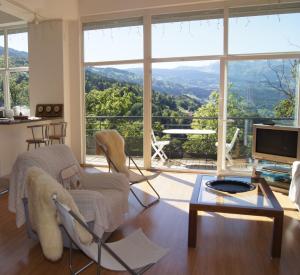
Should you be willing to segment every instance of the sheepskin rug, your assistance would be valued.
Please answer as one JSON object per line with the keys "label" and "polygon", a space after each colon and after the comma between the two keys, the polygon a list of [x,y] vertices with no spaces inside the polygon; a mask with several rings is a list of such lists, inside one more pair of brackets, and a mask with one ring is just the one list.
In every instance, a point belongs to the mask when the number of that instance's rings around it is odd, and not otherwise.
{"label": "sheepskin rug", "polygon": [[[68,191],[64,189],[62,185],[41,169],[36,167],[31,167],[28,171],[26,180],[28,192],[29,212],[32,227],[38,235],[44,256],[50,260],[55,261],[61,258],[63,251],[63,243],[61,231],[59,227],[59,220],[55,205],[52,198],[55,193],[58,201],[66,205],[77,215],[83,220],[84,220],[77,207],[72,197]],[[85,244],[91,243],[92,237],[80,224],[76,223],[75,225],[75,229],[78,234],[80,241]]]}
{"label": "sheepskin rug", "polygon": [[[116,166],[118,170],[118,172],[123,173],[129,178],[129,170],[126,164],[125,143],[125,142],[122,136],[115,130],[103,130],[96,133],[96,153],[99,154],[103,154],[102,150],[98,143],[98,142],[106,147],[107,153],[109,157]],[[114,170],[115,170],[113,166],[110,167]]]}

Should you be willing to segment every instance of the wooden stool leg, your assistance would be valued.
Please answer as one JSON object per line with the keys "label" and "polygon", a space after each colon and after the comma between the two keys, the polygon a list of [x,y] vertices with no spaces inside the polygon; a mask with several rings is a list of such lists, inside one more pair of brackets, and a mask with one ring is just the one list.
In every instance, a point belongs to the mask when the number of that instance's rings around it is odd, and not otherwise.
{"label": "wooden stool leg", "polygon": [[28,151],[29,151],[30,143],[28,141],[27,150]]}

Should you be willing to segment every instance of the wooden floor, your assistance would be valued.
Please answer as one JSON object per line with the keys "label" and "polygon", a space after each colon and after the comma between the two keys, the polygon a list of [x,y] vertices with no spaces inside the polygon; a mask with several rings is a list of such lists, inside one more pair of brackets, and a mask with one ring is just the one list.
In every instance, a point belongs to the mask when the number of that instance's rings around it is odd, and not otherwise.
{"label": "wooden floor", "polygon": [[[272,227],[272,221],[267,218],[207,213],[198,216],[201,221],[198,227],[198,233],[197,248],[187,248],[188,205],[196,175],[190,174],[162,173],[153,183],[158,190],[162,198],[159,203],[144,211],[136,204],[134,198],[130,198],[130,211],[125,224],[112,235],[112,239],[118,239],[141,227],[149,238],[164,247],[169,248],[169,253],[145,274],[174,274],[233,275],[262,274],[267,275],[288,274],[286,275],[300,274],[300,214],[289,201],[286,195],[275,193],[285,211],[282,251],[281,259],[270,259],[270,250]],[[3,195],[0,199],[0,274],[20,274],[25,275],[46,274],[69,274],[67,263],[67,250],[62,259],[54,263],[48,261],[43,257],[41,249],[38,243],[28,239],[24,228],[16,229],[14,215],[7,210],[8,195]],[[78,267],[86,261],[85,257],[77,251],[74,258]],[[95,274],[95,266],[87,270],[84,274]],[[115,274],[104,270],[103,274]]]}

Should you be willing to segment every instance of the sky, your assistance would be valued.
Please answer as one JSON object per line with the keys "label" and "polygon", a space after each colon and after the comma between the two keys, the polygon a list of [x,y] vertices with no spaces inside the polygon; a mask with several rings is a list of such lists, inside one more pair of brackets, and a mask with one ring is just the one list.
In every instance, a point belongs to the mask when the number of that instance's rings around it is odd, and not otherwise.
{"label": "sky", "polygon": [[[289,14],[232,18],[229,21],[229,54],[243,54],[273,52],[281,52],[300,51],[300,13],[295,14]],[[152,58],[166,57],[222,55],[223,51],[223,20],[208,20],[168,23],[153,24],[152,31]],[[143,59],[143,30],[142,26],[85,31],[84,38],[84,53],[86,62],[93,61],[105,61],[133,59]],[[179,65],[170,62],[163,64],[153,64],[157,67],[173,67]],[[201,62],[202,66],[210,62]],[[195,63],[189,65],[196,66],[198,65]]]}
{"label": "sky", "polygon": [[[278,15],[231,18],[229,22],[229,54],[242,54],[272,52],[279,52],[300,51],[300,13]],[[166,57],[222,55],[223,49],[223,20],[208,20],[153,24],[152,31],[152,58]],[[84,51],[85,61],[105,61],[133,59],[143,59],[143,30],[142,26],[136,26],[132,27],[127,27],[89,31],[85,31],[84,38]],[[19,33],[15,34],[10,34],[8,38],[9,48],[21,51],[28,51],[28,42],[27,33]],[[155,63],[152,67],[176,67],[184,64],[169,62],[167,63]],[[200,62],[184,62],[189,66],[202,66],[211,63],[211,61],[204,61]],[[0,36],[0,46],[4,46],[4,41],[3,36]],[[137,67],[137,64],[133,64],[126,67]]]}
{"label": "sky", "polygon": [[[8,35],[8,47],[11,48],[15,49],[15,50],[28,52],[28,34],[25,32],[21,33],[11,34]],[[4,47],[4,37],[2,34],[0,37],[0,46]]]}

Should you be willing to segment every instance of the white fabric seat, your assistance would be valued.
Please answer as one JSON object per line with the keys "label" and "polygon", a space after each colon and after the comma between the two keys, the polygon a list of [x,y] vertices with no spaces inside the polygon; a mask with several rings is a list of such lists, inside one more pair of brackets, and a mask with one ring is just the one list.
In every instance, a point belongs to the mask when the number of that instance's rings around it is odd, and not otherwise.
{"label": "white fabric seat", "polygon": [[[69,237],[73,243],[93,261],[89,263],[78,272],[74,271],[72,265],[72,245],[70,245],[69,266],[71,270],[72,274],[77,274],[84,270],[94,262],[97,264],[97,274],[100,274],[100,265],[107,269],[117,271],[127,271],[131,274],[142,274],[147,270],[167,253],[167,249],[162,248],[150,241],[143,233],[141,229],[137,230],[130,235],[118,241],[111,243],[105,243],[95,234],[88,228],[84,221],[83,221],[66,206],[58,201],[54,195],[53,201],[54,200],[56,206],[63,226],[67,232]],[[90,233],[93,238],[93,242],[87,245],[81,242],[74,224],[79,223]]]}
{"label": "white fabric seat", "polygon": [[104,232],[112,232],[124,222],[125,215],[128,210],[129,182],[127,178],[122,174],[118,173],[101,173],[97,174],[84,172],[68,146],[60,144],[41,148],[21,154],[17,159],[14,165],[10,181],[9,204],[9,210],[16,213],[16,223],[18,228],[26,222],[30,224],[28,220],[26,221],[25,209],[23,203],[23,199],[28,197],[25,181],[27,170],[33,166],[39,167],[55,179],[60,182],[60,178],[62,169],[72,166],[77,166],[80,173],[80,177],[81,189],[75,190],[69,190],[85,220],[94,222],[94,229],[100,237]]}
{"label": "white fabric seat", "polygon": [[292,166],[292,178],[289,191],[289,197],[291,201],[295,203],[299,211],[300,211],[300,161],[295,161]]}

